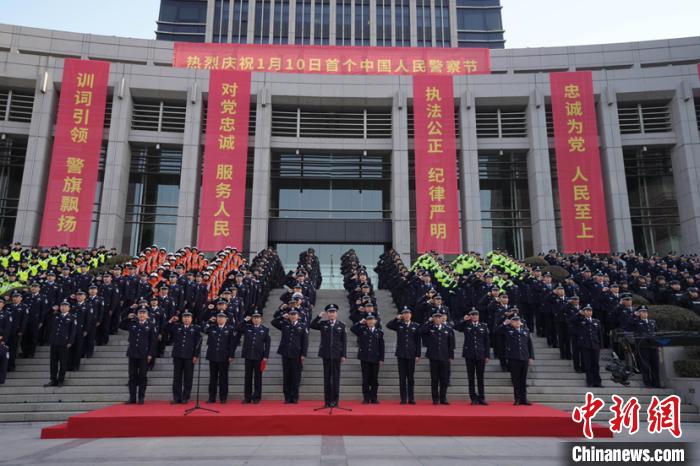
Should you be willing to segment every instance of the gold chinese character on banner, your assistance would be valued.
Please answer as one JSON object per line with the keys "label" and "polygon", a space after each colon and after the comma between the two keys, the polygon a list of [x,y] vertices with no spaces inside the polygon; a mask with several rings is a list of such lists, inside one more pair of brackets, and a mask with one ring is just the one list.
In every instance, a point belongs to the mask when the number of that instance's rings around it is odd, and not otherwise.
{"label": "gold chinese character on banner", "polygon": [[218,141],[220,150],[235,150],[235,135],[219,135]]}
{"label": "gold chinese character on banner", "polygon": [[575,185],[573,186],[574,190],[574,201],[585,200],[590,200],[590,195],[588,187],[588,185]]}
{"label": "gold chinese character on banner", "polygon": [[445,183],[444,172],[444,168],[432,167],[428,170],[428,174],[429,182],[441,183]]}
{"label": "gold chinese character on banner", "polygon": [[430,207],[431,208],[430,213],[430,220],[434,219],[434,214],[444,214],[445,212],[445,205],[443,204],[431,204]]}
{"label": "gold chinese character on banner", "polygon": [[425,90],[425,97],[427,102],[437,101],[441,101],[440,91],[437,87],[431,86],[432,87],[427,87]]}
{"label": "gold chinese character on banner", "polygon": [[81,105],[90,106],[91,104],[92,96],[92,92],[90,91],[76,91],[75,96],[75,105]]}
{"label": "gold chinese character on banner", "polygon": [[580,223],[581,228],[581,232],[576,235],[576,238],[581,239],[590,239],[594,238],[594,235],[591,234],[592,230],[593,232],[593,227],[587,226],[585,222]]}
{"label": "gold chinese character on banner", "polygon": [[80,127],[73,127],[70,132],[71,141],[75,143],[87,143],[88,135],[88,128]]}
{"label": "gold chinese character on banner", "polygon": [[442,123],[436,120],[432,120],[428,122],[427,126],[429,135],[441,135],[443,134],[442,129]]}
{"label": "gold chinese character on banner", "polygon": [[431,185],[428,192],[430,200],[433,202],[441,202],[445,200],[445,191],[444,187],[435,185]]}
{"label": "gold chinese character on banner", "polygon": [[221,201],[218,209],[214,216],[217,217],[222,215],[226,217],[230,217],[230,214],[226,211],[225,206],[223,201]]}
{"label": "gold chinese character on banner", "polygon": [[227,99],[221,101],[221,114],[236,115],[237,113],[237,101],[233,99]]}
{"label": "gold chinese character on banner", "polygon": [[235,131],[235,121],[237,121],[233,118],[231,118],[226,117],[221,119],[220,124],[220,131],[225,132],[231,132]]}
{"label": "gold chinese character on banner", "polygon": [[427,113],[427,117],[430,118],[441,118],[442,116],[442,108],[440,104],[430,104],[432,105],[428,105]]}
{"label": "gold chinese character on banner", "polygon": [[569,152],[586,152],[585,143],[585,138],[578,136],[576,137],[570,137],[568,140],[569,148]]}
{"label": "gold chinese character on banner", "polygon": [[474,60],[466,60],[464,63],[465,71],[468,73],[472,73],[477,71],[478,67],[478,61]]}
{"label": "gold chinese character on banner", "polygon": [[226,237],[230,235],[229,222],[226,220],[214,220],[214,227],[213,236],[226,236]]}
{"label": "gold chinese character on banner", "polygon": [[201,64],[199,56],[187,56],[186,63],[186,67],[189,68],[193,68],[197,69],[201,67]]}
{"label": "gold chinese character on banner", "polygon": [[583,122],[579,120],[571,119],[570,118],[567,122],[568,130],[568,134],[579,134],[579,135],[583,133]]}
{"label": "gold chinese character on banner", "polygon": [[590,204],[575,204],[575,220],[588,220],[592,219],[591,212],[591,208]]}
{"label": "gold chinese character on banner", "polygon": [[67,171],[68,174],[82,174],[82,170],[84,166],[84,159],[77,157],[68,157],[66,161]]}
{"label": "gold chinese character on banner", "polygon": [[89,124],[89,114],[90,110],[86,108],[75,108],[73,111],[73,118],[74,124],[79,125],[85,125]]}
{"label": "gold chinese character on banner", "polygon": [[57,228],[58,232],[64,232],[71,233],[76,231],[77,225],[77,220],[75,216],[69,215],[61,215],[58,219],[58,223]]}
{"label": "gold chinese character on banner", "polygon": [[59,210],[62,212],[78,212],[79,197],[73,196],[61,196],[61,202]]}
{"label": "gold chinese character on banner", "polygon": [[574,102],[566,102],[565,104],[567,116],[583,116],[582,108],[582,104],[579,100]]}
{"label": "gold chinese character on banner", "polygon": [[432,154],[439,154],[443,153],[443,140],[441,139],[428,139],[428,146],[427,153]]}
{"label": "gold chinese character on banner", "polygon": [[431,223],[430,226],[430,236],[435,238],[438,239],[446,239],[446,224],[442,223],[434,224],[436,223]]}
{"label": "gold chinese character on banner", "polygon": [[94,88],[94,73],[84,73],[82,72],[77,74],[76,80],[77,82],[77,87],[82,88]]}
{"label": "gold chinese character on banner", "polygon": [[217,198],[221,198],[226,199],[230,198],[231,192],[231,185],[226,183],[220,183],[216,185],[216,192],[215,197]]}
{"label": "gold chinese character on banner", "polygon": [[325,60],[326,72],[338,72],[339,70],[339,60],[334,58],[329,58]]}
{"label": "gold chinese character on banner", "polygon": [[82,188],[82,178],[74,177],[65,177],[64,180],[63,192],[68,193],[80,193]]}
{"label": "gold chinese character on banner", "polygon": [[580,90],[579,86],[575,84],[569,84],[564,87],[564,94],[565,98],[570,99],[574,99],[579,98],[581,97]]}
{"label": "gold chinese character on banner", "polygon": [[227,96],[236,97],[238,88],[238,84],[236,83],[222,83],[222,96]]}
{"label": "gold chinese character on banner", "polygon": [[572,179],[573,182],[581,180],[586,182],[589,180],[583,174],[580,166],[576,166],[576,171],[574,176]]}
{"label": "gold chinese character on banner", "polygon": [[233,174],[233,165],[229,164],[217,164],[216,175],[216,180],[232,180]]}

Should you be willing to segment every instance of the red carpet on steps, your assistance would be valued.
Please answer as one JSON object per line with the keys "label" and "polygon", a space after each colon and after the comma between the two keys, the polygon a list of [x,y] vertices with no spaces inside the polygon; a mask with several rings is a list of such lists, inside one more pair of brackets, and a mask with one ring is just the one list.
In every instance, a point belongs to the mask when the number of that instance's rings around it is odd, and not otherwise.
{"label": "red carpet on steps", "polygon": [[[396,401],[385,401],[378,405],[364,405],[358,402],[345,402],[341,406],[353,409],[352,413],[335,409],[330,416],[327,410],[313,411],[321,403],[309,401],[290,406],[276,401],[264,401],[257,405],[242,405],[237,400],[224,405],[203,404],[201,406],[218,410],[218,414],[198,411],[184,417],[184,410],[194,405],[171,405],[167,402],[153,401],[141,406],[120,404],[70,417],[66,423],[44,428],[41,435],[42,439],[192,436],[296,435],[423,436],[513,436],[582,437],[582,427],[571,420],[570,414],[541,405],[515,406],[511,403],[495,402],[487,406],[473,406],[465,402],[452,402],[450,406],[433,405],[427,400],[414,405],[401,405]],[[613,437],[606,426],[595,425],[595,437]]]}

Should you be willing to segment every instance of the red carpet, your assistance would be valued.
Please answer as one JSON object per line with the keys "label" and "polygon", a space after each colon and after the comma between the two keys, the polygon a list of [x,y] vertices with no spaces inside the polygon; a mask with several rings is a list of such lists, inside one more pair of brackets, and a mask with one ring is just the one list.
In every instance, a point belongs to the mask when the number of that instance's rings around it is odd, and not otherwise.
{"label": "red carpet", "polygon": [[[171,405],[166,402],[153,401],[142,406],[120,404],[70,417],[67,423],[44,428],[41,435],[42,439],[191,436],[300,435],[419,436],[499,436],[582,437],[581,426],[573,422],[569,414],[542,405],[514,406],[510,403],[492,403],[488,406],[472,406],[465,402],[452,402],[450,406],[434,405],[426,401],[413,405],[401,405],[396,401],[385,401],[378,405],[366,405],[356,402],[345,402],[343,406],[354,410],[350,412],[335,410],[331,416],[327,411],[314,411],[320,402],[302,402],[297,405],[286,405],[281,402],[265,401],[258,405],[243,405],[238,402],[202,406],[218,410],[219,414],[198,411],[187,416],[183,415],[184,410],[194,405]],[[613,437],[607,426],[595,425],[594,432],[596,437]]]}

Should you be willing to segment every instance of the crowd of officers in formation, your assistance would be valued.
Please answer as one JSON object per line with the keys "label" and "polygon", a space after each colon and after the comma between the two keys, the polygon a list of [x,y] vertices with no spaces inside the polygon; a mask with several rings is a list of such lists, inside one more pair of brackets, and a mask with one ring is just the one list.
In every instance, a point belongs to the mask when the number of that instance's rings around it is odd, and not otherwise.
{"label": "crowd of officers in formation", "polygon": [[[170,254],[154,246],[124,265],[116,265],[102,273],[90,273],[89,269],[101,266],[114,252],[100,249],[76,250],[64,247],[47,250],[23,249],[18,244],[0,254],[0,270],[9,277],[34,266],[28,289],[12,290],[9,303],[0,297],[0,383],[4,382],[6,371],[13,369],[20,348],[20,357],[33,357],[37,345],[50,344],[50,386],[62,387],[66,371],[79,371],[82,357],[92,358],[95,346],[105,345],[119,328],[128,332],[129,403],[144,403],[148,371],[172,344],[173,374],[172,403],[187,403],[191,397],[194,366],[198,360],[205,334],[210,372],[208,403],[228,401],[228,370],[240,345],[245,367],[243,403],[259,403],[262,397],[262,376],[270,351],[270,329],[262,324],[262,309],[272,288],[286,287],[270,323],[282,333],[277,353],[282,357],[284,402],[297,403],[310,328],[321,332],[318,356],[323,359],[325,407],[339,404],[341,367],[347,356],[347,325],[338,318],[338,304],[330,304],[316,314],[316,290],[322,285],[319,260],[312,248],[301,253],[297,268],[286,274],[274,248],[264,249],[248,264],[234,248],[227,248],[209,260],[195,248],[187,247]],[[385,358],[384,327],[397,333],[396,349],[401,404],[414,404],[415,368],[425,347],[430,366],[432,403],[446,404],[456,343],[455,332],[464,334],[462,351],[468,374],[471,404],[485,405],[484,370],[493,353],[503,371],[510,371],[516,405],[527,405],[527,372],[534,359],[531,331],[559,349],[561,358],[572,360],[575,371],[585,373],[588,387],[601,387],[599,360],[601,347],[620,351],[615,335],[621,331],[650,336],[657,330],[645,306],[632,306],[632,291],[655,304],[676,304],[700,313],[700,298],[695,284],[700,278],[700,260],[694,256],[643,257],[632,253],[608,256],[584,255],[564,256],[553,251],[542,257],[548,264],[563,267],[570,275],[559,283],[542,270],[499,254],[499,262],[472,254],[468,262],[480,264],[479,268],[463,267],[457,272],[437,254],[424,255],[409,269],[394,249],[383,253],[375,270],[379,278],[378,287],[389,289],[400,312],[380,319],[374,287],[365,268],[352,248],[341,257],[341,271],[348,298],[350,331],[357,339],[364,403],[378,404],[378,375]],[[653,348],[639,348],[637,356],[646,387],[659,387],[658,352]]]}
{"label": "crowd of officers in formation", "polygon": [[[619,335],[634,335],[639,338],[652,336],[658,331],[646,305],[633,306],[633,292],[654,304],[671,304],[684,307],[700,314],[700,299],[696,285],[700,277],[700,259],[695,256],[653,256],[648,258],[632,253],[599,256],[588,253],[567,256],[551,251],[542,257],[548,264],[563,267],[569,276],[560,282],[539,267],[530,267],[509,257],[502,268],[475,253],[470,258],[481,265],[477,268],[456,272],[454,265],[433,252],[422,263],[436,265],[426,268],[406,266],[397,251],[389,250],[382,255],[376,269],[380,287],[390,289],[397,305],[414,311],[412,320],[421,325],[441,313],[446,327],[464,334],[463,351],[469,378],[469,395],[473,404],[483,403],[485,397],[483,385],[484,367],[492,355],[497,358],[503,371],[510,371],[514,390],[515,404],[527,404],[526,381],[528,367],[534,360],[531,332],[545,339],[550,347],[558,348],[562,359],[571,360],[575,371],[586,374],[587,387],[602,387],[599,365],[600,349],[610,347],[622,357]],[[660,387],[658,349],[642,346],[634,349],[645,387]],[[443,381],[431,371],[433,389]]]}

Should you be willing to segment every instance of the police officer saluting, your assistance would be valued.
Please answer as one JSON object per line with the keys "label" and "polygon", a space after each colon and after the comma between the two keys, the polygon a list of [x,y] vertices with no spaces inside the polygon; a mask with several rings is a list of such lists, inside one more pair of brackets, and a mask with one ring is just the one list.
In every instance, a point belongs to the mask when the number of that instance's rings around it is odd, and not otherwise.
{"label": "police officer saluting", "polygon": [[[469,383],[469,394],[472,405],[489,405],[485,400],[484,389],[484,376],[485,366],[490,360],[490,351],[489,330],[487,324],[479,322],[479,311],[474,309],[464,316],[464,320],[454,325],[454,330],[460,332],[464,332],[463,355],[465,359]],[[477,382],[478,392],[475,389],[475,377]]]}
{"label": "police officer saluting", "polygon": [[128,383],[129,389],[129,399],[125,404],[143,404],[147,385],[147,367],[154,358],[157,350],[157,331],[156,327],[149,318],[147,307],[143,306],[138,309],[137,315],[130,313],[121,322],[118,327],[129,332],[127,355],[129,362],[129,379]]}
{"label": "police officer saluting", "polygon": [[516,315],[511,318],[506,320],[503,324],[496,328],[496,332],[505,336],[505,354],[510,372],[514,391],[514,405],[531,405],[527,398],[527,378],[528,366],[534,361],[534,351],[530,333],[527,327],[523,326],[520,317]]}
{"label": "police officer saluting", "polygon": [[400,313],[397,317],[386,324],[387,328],[397,332],[397,341],[395,353],[397,359],[399,374],[401,404],[415,404],[414,389],[414,380],[415,364],[420,361],[421,351],[421,343],[420,326],[415,322],[411,321],[412,313],[408,307],[404,306]]}
{"label": "police officer saluting", "polygon": [[588,387],[602,387],[599,369],[599,358],[603,340],[603,329],[600,321],[592,317],[593,311],[591,305],[586,305],[582,310],[580,316],[573,321],[572,329],[582,356],[583,368],[586,374],[586,382]]}
{"label": "police officer saluting", "polygon": [[[334,304],[328,304],[323,312],[314,318],[310,324],[310,328],[321,331],[321,339],[318,354],[323,360],[324,376],[324,395],[325,407],[333,407],[337,406],[339,401],[340,369],[341,363],[345,362],[347,345],[345,324],[337,320],[338,305]],[[321,321],[322,318],[327,316],[327,320]]]}
{"label": "police officer saluting", "polygon": [[[639,345],[638,349],[639,359],[639,366],[641,370],[645,387],[660,388],[659,365],[659,359],[658,348],[655,346]],[[648,308],[643,305],[637,309],[638,317],[634,325],[634,331],[637,336],[653,338],[657,330],[656,321],[648,318]]]}
{"label": "police officer saluting", "polygon": [[266,362],[269,356],[270,346],[270,342],[269,329],[261,324],[262,320],[262,316],[256,309],[251,316],[246,317],[240,324],[238,328],[239,334],[238,339],[243,338],[242,353],[242,357],[245,361],[244,398],[242,402],[244,404],[252,403],[256,404],[260,403],[262,391],[262,364]]}
{"label": "police officer saluting", "polygon": [[173,399],[170,404],[186,404],[189,400],[192,388],[194,364],[197,362],[201,348],[201,338],[200,327],[192,323],[192,313],[186,310],[182,315],[182,322],[178,323],[179,319],[176,315],[170,318],[168,327],[170,338],[172,342],[172,354],[174,369],[172,390],[173,388]]}
{"label": "police officer saluting", "polygon": [[362,320],[356,323],[351,327],[351,331],[357,336],[358,346],[358,358],[361,362],[362,378],[363,404],[378,404],[377,394],[378,392],[378,376],[380,366],[384,364],[385,348],[383,334],[382,330],[376,327],[376,318],[374,314],[367,314]]}
{"label": "police officer saluting", "polygon": [[423,337],[427,349],[426,356],[430,361],[431,389],[433,404],[435,405],[439,404],[448,405],[447,396],[447,389],[449,385],[450,371],[450,363],[454,358],[455,338],[453,329],[444,323],[443,315],[439,310],[435,310],[432,316],[432,322],[428,322],[422,325],[420,330]]}
{"label": "police officer saluting", "polygon": [[48,342],[50,346],[50,382],[45,387],[53,386],[62,387],[65,377],[66,367],[68,363],[69,351],[74,344],[77,337],[78,328],[74,316],[70,314],[70,303],[67,301],[60,302],[59,313],[55,313],[50,321],[50,326],[48,338]]}
{"label": "police officer saluting", "polygon": [[283,391],[286,403],[297,404],[299,397],[299,388],[302,374],[303,362],[307,355],[308,345],[308,329],[305,323],[301,322],[298,310],[293,307],[286,312],[272,320],[272,325],[282,332],[279,346],[277,352],[282,358],[283,374]]}
{"label": "police officer saluting", "polygon": [[234,326],[228,323],[228,317],[226,313],[222,311],[216,315],[213,322],[210,321],[204,331],[208,336],[206,357],[209,362],[210,373],[209,390],[209,397],[207,403],[215,403],[218,388],[220,402],[224,405],[227,401],[228,393],[228,378],[229,366],[234,360],[234,356],[237,343]]}

